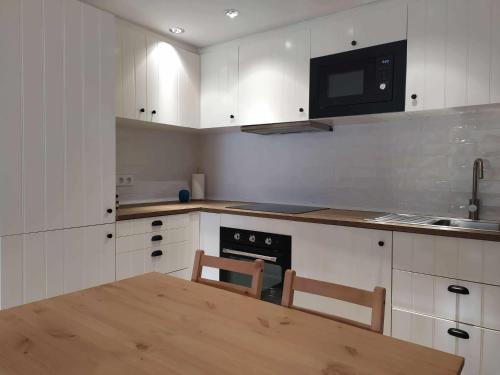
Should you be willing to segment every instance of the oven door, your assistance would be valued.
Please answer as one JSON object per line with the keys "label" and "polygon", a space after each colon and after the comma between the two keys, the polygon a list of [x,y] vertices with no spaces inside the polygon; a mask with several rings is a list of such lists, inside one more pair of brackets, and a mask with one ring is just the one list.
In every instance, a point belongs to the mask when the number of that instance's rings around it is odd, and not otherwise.
{"label": "oven door", "polygon": [[311,63],[310,98],[311,118],[329,117],[398,111],[404,110],[404,94],[406,63],[406,41],[373,47],[312,59]]}
{"label": "oven door", "polygon": [[[290,267],[290,261],[286,259],[286,254],[280,253],[274,253],[266,250],[260,251],[253,249],[249,251],[243,248],[239,248],[233,244],[230,248],[222,246],[220,256],[226,258],[252,262],[256,259],[264,259],[263,281],[261,299],[265,301],[277,304],[281,303],[284,275],[285,271]],[[235,272],[224,270],[220,270],[220,280],[231,283],[247,287],[251,287],[251,276]]]}

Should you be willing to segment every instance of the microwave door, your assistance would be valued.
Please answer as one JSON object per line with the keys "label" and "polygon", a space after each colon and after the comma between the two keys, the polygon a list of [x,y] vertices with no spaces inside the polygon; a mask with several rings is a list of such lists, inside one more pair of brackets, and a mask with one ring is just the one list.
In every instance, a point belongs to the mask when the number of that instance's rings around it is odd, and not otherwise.
{"label": "microwave door", "polygon": [[365,99],[369,82],[369,75],[365,68],[361,67],[354,67],[346,70],[331,69],[323,74],[319,89],[320,95],[320,104],[321,108],[325,108],[339,106],[363,103]]}

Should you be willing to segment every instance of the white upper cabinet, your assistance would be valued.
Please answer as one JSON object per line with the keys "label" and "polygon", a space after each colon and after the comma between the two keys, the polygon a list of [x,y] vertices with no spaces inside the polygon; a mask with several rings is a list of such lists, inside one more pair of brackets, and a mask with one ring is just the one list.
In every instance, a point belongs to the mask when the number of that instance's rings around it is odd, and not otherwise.
{"label": "white upper cabinet", "polygon": [[118,24],[118,33],[116,51],[116,68],[119,73],[118,82],[115,86],[116,94],[116,108],[117,116],[130,119],[175,125],[194,127],[199,127],[200,69],[200,59],[199,55],[177,47],[167,42],[160,36],[120,20]]}
{"label": "white upper cabinet", "polygon": [[392,0],[370,4],[334,14],[311,21],[311,57],[318,57],[347,51],[406,39],[407,33],[407,6],[406,1],[398,0]]}
{"label": "white upper cabinet", "polygon": [[177,124],[181,126],[194,127],[199,127],[200,121],[200,63],[200,57],[198,54],[182,49],[177,49],[177,53],[179,66],[178,75],[178,119]]}
{"label": "white upper cabinet", "polygon": [[201,56],[201,127],[206,128],[237,125],[238,117],[238,43],[231,43],[231,44],[219,46],[212,50],[203,52]]}
{"label": "white upper cabinet", "polygon": [[9,53],[1,53],[0,95],[0,235],[18,234],[114,222],[115,190],[115,131],[113,93],[114,68],[113,51],[115,32],[114,16],[76,1],[52,0],[23,2],[15,1],[0,1],[0,47]]}
{"label": "white upper cabinet", "polygon": [[310,34],[308,29],[304,27],[294,27],[256,35],[241,41],[239,51],[239,89],[238,106],[239,124],[243,125],[280,122],[297,121],[308,119],[309,83]]}
{"label": "white upper cabinet", "polygon": [[406,111],[437,109],[500,102],[500,47],[500,25],[498,18],[500,11],[500,0],[412,0],[409,2],[407,95]]}

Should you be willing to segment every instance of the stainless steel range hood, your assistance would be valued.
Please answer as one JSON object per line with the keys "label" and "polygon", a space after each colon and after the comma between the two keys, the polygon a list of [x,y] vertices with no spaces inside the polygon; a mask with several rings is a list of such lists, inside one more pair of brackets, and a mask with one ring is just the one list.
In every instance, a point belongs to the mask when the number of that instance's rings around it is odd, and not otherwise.
{"label": "stainless steel range hood", "polygon": [[246,133],[250,133],[262,135],[283,134],[301,133],[322,132],[333,132],[333,127],[327,124],[314,121],[299,121],[297,122],[276,123],[257,125],[251,125],[241,126],[241,131]]}

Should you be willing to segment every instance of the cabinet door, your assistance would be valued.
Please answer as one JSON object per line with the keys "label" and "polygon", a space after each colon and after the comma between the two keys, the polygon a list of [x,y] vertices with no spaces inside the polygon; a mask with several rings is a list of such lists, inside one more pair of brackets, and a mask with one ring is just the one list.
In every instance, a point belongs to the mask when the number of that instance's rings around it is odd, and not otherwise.
{"label": "cabinet door", "polygon": [[[301,276],[340,284],[372,291],[375,286],[386,287],[385,333],[390,334],[391,279],[392,237],[391,232],[326,225],[310,224],[299,224],[293,236],[292,247],[292,268]],[[296,293],[295,303],[298,305],[368,323],[371,317],[369,309],[330,299],[303,293]]]}
{"label": "cabinet door", "polygon": [[[480,0],[473,2],[462,0],[414,0],[409,2],[408,15],[408,58],[406,111],[446,108],[469,105],[488,104],[494,100],[493,92],[496,88],[496,76],[494,70],[496,45],[498,41],[497,22],[492,16],[497,10],[498,0]],[[412,99],[412,95],[416,95],[416,99]]]}
{"label": "cabinet door", "polygon": [[202,54],[201,59],[201,127],[206,128],[236,125],[238,121],[237,104],[238,106],[238,46],[235,44],[230,44]]}
{"label": "cabinet door", "polygon": [[21,2],[17,0],[6,0],[0,2],[0,50],[5,52],[0,53],[0,80],[1,84],[0,89],[0,207],[0,235],[23,233],[22,192],[22,165],[23,133],[21,111],[22,96],[21,53],[21,31],[20,27],[21,9]]}
{"label": "cabinet door", "polygon": [[[204,250],[207,255],[215,256],[219,256],[220,250],[220,236],[221,214],[207,213],[202,212],[200,215],[200,249]],[[205,268],[203,271],[203,277],[214,280],[219,280],[219,270],[215,269]]]}
{"label": "cabinet door", "polygon": [[[461,356],[465,357],[465,363],[462,374],[467,375],[490,375],[497,374],[500,361],[498,358],[498,346],[500,343],[500,332],[490,330],[468,325],[458,324],[456,322],[434,318],[428,316],[416,314],[396,309],[393,309],[392,322],[392,336],[396,338],[422,345]],[[469,339],[457,338],[452,336],[447,332],[451,328],[457,328],[467,333]]]}
{"label": "cabinet door", "polygon": [[147,36],[147,100],[146,119],[149,121],[158,122],[159,118],[158,116],[159,106],[159,78],[160,56],[158,47],[160,42],[158,38],[149,32]]}
{"label": "cabinet door", "polygon": [[[114,235],[115,230],[113,224],[71,229],[64,230],[63,281],[64,293],[67,293],[113,281],[115,278],[115,244]],[[107,237],[111,234],[111,238]]]}
{"label": "cabinet door", "polygon": [[240,46],[239,87],[239,103],[238,107],[240,123],[245,125],[253,124],[295,121],[308,118],[308,101],[309,31],[304,29],[285,29],[252,37],[242,41]]}
{"label": "cabinet door", "polygon": [[178,83],[178,120],[177,125],[189,127],[198,128],[200,123],[200,57],[198,54],[182,49],[177,49],[177,54],[180,62],[178,74],[179,74]]}
{"label": "cabinet door", "polygon": [[498,355],[498,351],[500,347],[500,331],[484,330],[483,332],[482,364],[482,371],[481,375],[494,375],[498,374],[498,370],[500,367],[500,356]]}
{"label": "cabinet door", "polygon": [[385,1],[358,7],[353,9],[354,33],[354,40],[357,42],[355,48],[362,48],[403,40],[407,38],[407,6],[406,1],[396,0],[391,1]]}
{"label": "cabinet door", "polygon": [[43,232],[21,235],[0,237],[1,293],[0,308],[6,308],[54,296],[113,281],[115,277],[115,243],[113,238],[108,238],[108,235],[114,235],[114,224]]}
{"label": "cabinet door", "polygon": [[500,275],[497,270],[500,263],[500,242],[486,241],[406,233],[394,232],[394,268],[396,269],[446,277],[500,286]]}
{"label": "cabinet door", "polygon": [[175,125],[178,124],[179,114],[179,110],[178,106],[179,100],[179,78],[178,73],[180,64],[180,60],[176,50],[172,45],[163,41],[158,42],[156,57],[158,59],[159,67],[158,76],[159,84],[158,122],[165,124]]}
{"label": "cabinet door", "polygon": [[352,10],[348,10],[313,20],[311,23],[311,58],[319,57],[348,51],[353,49],[352,42],[354,39],[354,27],[353,12]]}
{"label": "cabinet door", "polygon": [[135,80],[135,108],[136,119],[144,121],[148,121],[147,106],[147,57],[146,34],[144,31],[138,28],[133,28],[130,37],[129,43],[132,44],[134,60]]}

